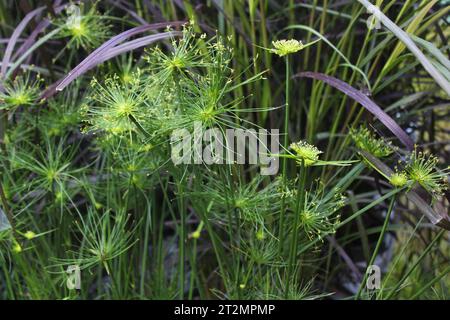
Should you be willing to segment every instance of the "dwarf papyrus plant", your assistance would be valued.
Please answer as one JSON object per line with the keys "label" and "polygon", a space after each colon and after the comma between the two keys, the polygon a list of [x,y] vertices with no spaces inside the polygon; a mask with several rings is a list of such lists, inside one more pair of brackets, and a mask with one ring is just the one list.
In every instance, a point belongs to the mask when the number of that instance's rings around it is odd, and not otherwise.
{"label": "dwarf papyrus plant", "polygon": [[[424,55],[411,54],[393,25],[367,26],[368,15],[360,1],[214,1],[56,1],[35,7],[12,1],[0,2],[0,238],[0,299],[313,299],[327,297],[373,299],[448,297],[448,234],[438,229],[448,227],[447,157],[448,125],[447,95],[423,67],[425,57],[446,77],[449,62],[445,55],[445,14],[449,10],[439,1],[380,2],[380,10],[415,42]],[[226,139],[220,141],[233,161],[206,161],[203,151],[230,130],[246,133],[243,154]],[[186,133],[192,153],[186,161],[176,162],[172,156],[179,141],[172,140],[174,131]],[[250,160],[255,150],[249,140],[255,138],[258,154],[281,161],[280,172],[262,176],[263,162]],[[367,271],[372,263],[381,266],[381,288],[367,289]],[[257,133],[261,130],[279,130],[279,148],[274,152]],[[228,160],[223,153],[218,160]]]}
{"label": "dwarf papyrus plant", "polygon": [[[312,182],[304,170],[299,179],[303,187],[297,191],[287,186],[297,183],[261,177],[251,169],[249,178],[245,173],[245,166],[234,164],[214,165],[198,164],[174,165],[171,161],[170,134],[175,130],[184,129],[194,134],[195,124],[199,122],[204,129],[215,128],[224,133],[228,129],[243,129],[254,126],[241,118],[251,110],[245,108],[246,96],[235,99],[234,94],[240,87],[261,79],[261,74],[243,83],[237,83],[231,66],[232,51],[221,37],[210,38],[194,33],[192,27],[184,27],[182,38],[173,38],[168,50],[161,47],[148,50],[143,64],[134,70],[130,70],[131,77],[126,78],[113,74],[102,80],[96,78],[91,83],[92,88],[84,108],[86,125],[84,132],[93,134],[106,168],[111,174],[118,189],[122,191],[128,210],[148,200],[145,190],[162,187],[164,199],[161,204],[168,217],[153,217],[149,223],[155,228],[163,228],[154,240],[160,251],[164,249],[164,227],[161,223],[168,218],[173,220],[172,226],[178,239],[176,247],[177,258],[171,277],[171,287],[179,297],[191,296],[200,278],[185,278],[199,276],[190,272],[201,272],[199,258],[216,261],[223,287],[214,288],[215,294],[237,298],[258,296],[268,285],[273,273],[291,279],[283,292],[268,292],[267,295],[293,295],[296,290],[302,290],[302,277],[292,277],[294,270],[299,270],[298,249],[301,244],[334,233],[339,210],[345,202],[340,200],[338,207],[334,202],[339,191],[332,191],[336,195],[324,197],[325,189],[334,190],[331,186],[322,186],[309,191],[305,188]],[[293,154],[287,156],[295,158],[300,169],[312,165],[350,165],[351,162],[319,162],[317,149],[304,143],[292,145]],[[211,241],[212,251],[201,256],[195,251],[201,241]],[[283,210],[288,210],[286,217],[290,227],[281,228]],[[293,240],[280,247],[280,239],[287,236]],[[201,232],[194,226],[202,224]],[[161,255],[159,263],[166,263]],[[253,270],[259,270],[255,278]],[[299,200],[305,194],[304,201]]]}

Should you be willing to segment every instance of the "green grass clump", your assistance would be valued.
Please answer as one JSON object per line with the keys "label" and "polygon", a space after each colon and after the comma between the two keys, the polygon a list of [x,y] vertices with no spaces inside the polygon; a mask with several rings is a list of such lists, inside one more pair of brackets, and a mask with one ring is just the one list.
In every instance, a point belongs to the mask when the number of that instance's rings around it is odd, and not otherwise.
{"label": "green grass clump", "polygon": [[[102,1],[41,7],[29,21],[23,8],[12,1],[0,3],[2,63],[0,69],[0,299],[449,299],[448,234],[449,229],[448,162],[448,67],[445,20],[448,8],[437,1],[377,2],[384,14],[379,29],[367,27],[366,1],[301,3],[257,0],[208,2],[184,1],[175,7],[170,1],[134,1],[124,5]],[[199,130],[215,129],[208,143],[231,130],[279,130],[279,152],[268,152],[258,135],[259,153],[281,162],[279,171],[269,176],[261,174],[262,163],[211,161],[196,158],[184,163],[173,162],[174,131],[190,134],[190,149],[195,150]],[[368,266],[375,264],[381,268],[380,288],[367,288]],[[80,271],[80,289],[67,286],[75,269]],[[229,151],[230,140],[220,142]],[[40,7],[37,1],[30,1],[30,7]],[[252,157],[247,145],[245,159]]]}

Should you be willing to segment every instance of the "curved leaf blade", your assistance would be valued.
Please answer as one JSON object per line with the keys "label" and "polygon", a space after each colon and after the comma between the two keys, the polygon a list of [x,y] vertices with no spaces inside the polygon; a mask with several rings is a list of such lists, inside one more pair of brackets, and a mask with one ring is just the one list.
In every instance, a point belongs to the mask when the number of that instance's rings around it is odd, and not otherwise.
{"label": "curved leaf blade", "polygon": [[414,144],[412,140],[398,124],[374,102],[366,95],[343,81],[334,77],[325,74],[314,72],[301,72],[293,77],[303,77],[310,78],[324,82],[340,91],[360,104],[370,112],[384,124],[404,145],[407,149],[412,150],[414,146]]}

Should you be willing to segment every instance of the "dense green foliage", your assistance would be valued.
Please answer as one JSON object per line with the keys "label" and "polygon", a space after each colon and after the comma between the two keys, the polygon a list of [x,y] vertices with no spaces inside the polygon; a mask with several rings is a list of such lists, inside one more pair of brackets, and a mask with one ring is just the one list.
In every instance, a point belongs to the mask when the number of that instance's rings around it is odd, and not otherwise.
{"label": "dense green foliage", "polygon": [[[384,14],[373,21],[362,1],[225,0],[217,1],[83,1],[74,3],[6,0],[0,3],[1,42],[0,103],[0,299],[407,299],[448,299],[450,295],[450,271],[448,167],[449,159],[449,83],[450,79],[448,1],[375,1]],[[280,129],[281,152],[269,156],[279,159],[280,169],[276,175],[260,175],[260,164],[175,164],[171,159],[172,133],[181,129],[194,134],[197,122],[205,129]],[[371,290],[366,287],[366,267],[375,264],[381,268],[381,288]],[[66,271],[74,266],[80,267],[81,289],[73,290],[66,285],[74,276]],[[153,24],[131,34],[130,29]],[[402,29],[411,43],[404,42]],[[396,28],[385,21],[388,16]]]}

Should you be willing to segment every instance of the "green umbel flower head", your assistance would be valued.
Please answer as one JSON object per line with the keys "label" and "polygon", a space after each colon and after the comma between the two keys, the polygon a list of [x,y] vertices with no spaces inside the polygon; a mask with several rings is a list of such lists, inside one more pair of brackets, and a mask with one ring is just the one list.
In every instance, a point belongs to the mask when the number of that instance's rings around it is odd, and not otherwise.
{"label": "green umbel flower head", "polygon": [[272,42],[273,48],[270,50],[281,57],[289,54],[297,52],[303,49],[304,47],[303,43],[300,41],[293,39],[289,39],[291,40],[282,40],[274,41]]}
{"label": "green umbel flower head", "polygon": [[313,164],[318,160],[319,156],[322,152],[316,147],[307,143],[304,141],[298,141],[300,142],[293,143],[290,145],[290,149],[292,149],[295,153],[298,162],[301,163],[301,160],[305,160],[304,161],[305,166],[309,166]]}
{"label": "green umbel flower head", "polygon": [[373,133],[368,129],[362,126],[358,129],[350,129],[350,134],[356,145],[360,149],[366,151],[372,154],[378,158],[383,158],[388,156],[393,153],[394,149],[390,142],[385,141],[380,139],[377,139]]}
{"label": "green umbel flower head", "polygon": [[410,179],[418,183],[419,184],[432,195],[438,196],[442,195],[444,191],[448,189],[448,169],[444,170],[439,170],[436,166],[439,161],[438,158],[433,155],[426,155],[421,152],[417,152],[417,150],[414,150],[411,155],[407,166],[406,171]]}
{"label": "green umbel flower head", "polygon": [[404,186],[408,183],[408,179],[407,175],[403,172],[395,172],[397,173],[393,173],[389,178],[389,183],[393,186],[399,188],[403,187]]}
{"label": "green umbel flower head", "polygon": [[20,76],[13,80],[5,82],[4,87],[4,93],[0,93],[0,109],[5,109],[9,110],[14,109],[21,106],[31,106],[38,103],[40,92],[39,86],[41,82],[41,77],[37,76],[36,80],[32,81],[28,74],[24,76]]}

